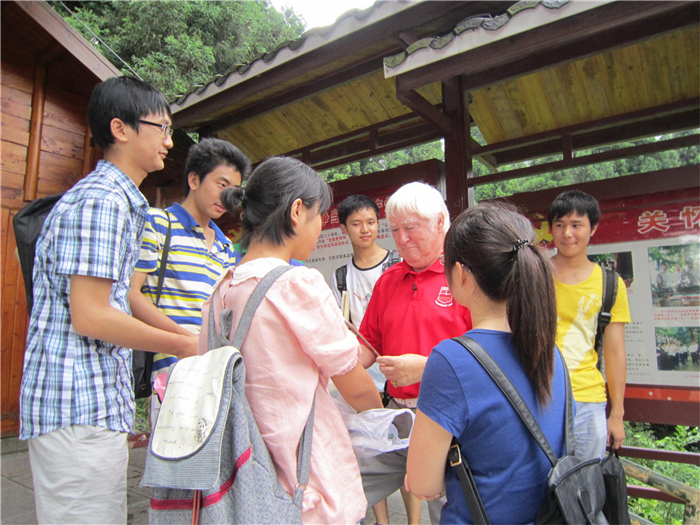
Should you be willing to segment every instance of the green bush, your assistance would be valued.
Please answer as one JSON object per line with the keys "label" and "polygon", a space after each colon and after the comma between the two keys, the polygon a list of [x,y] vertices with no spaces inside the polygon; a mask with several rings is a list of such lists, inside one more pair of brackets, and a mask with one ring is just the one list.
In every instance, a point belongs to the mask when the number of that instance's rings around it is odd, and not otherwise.
{"label": "green bush", "polygon": [[148,404],[151,398],[136,399],[135,424],[135,434],[150,432],[150,427],[148,419]]}
{"label": "green bush", "polygon": [[[625,422],[626,433],[625,446],[685,452],[697,452],[700,444],[700,430],[696,427],[657,425],[645,423],[635,423]],[[683,505],[672,503],[640,498],[629,498],[629,511],[656,524],[681,525],[683,521]],[[666,476],[696,488],[700,487],[700,468],[693,465],[661,461],[632,458],[633,461]],[[644,484],[628,477],[628,484],[644,486]]]}

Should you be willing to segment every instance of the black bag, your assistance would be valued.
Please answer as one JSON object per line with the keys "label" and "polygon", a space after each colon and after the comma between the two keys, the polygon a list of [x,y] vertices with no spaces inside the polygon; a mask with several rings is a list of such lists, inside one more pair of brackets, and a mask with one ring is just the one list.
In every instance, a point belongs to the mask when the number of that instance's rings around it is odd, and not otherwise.
{"label": "black bag", "polygon": [[13,226],[21,268],[24,280],[27,303],[27,310],[30,315],[33,305],[33,270],[36,245],[46,218],[55,205],[65,193],[60,193],[37,199],[23,207],[13,218]]}
{"label": "black bag", "polygon": [[[132,353],[133,391],[136,399],[145,398],[149,397],[152,393],[152,370],[155,353],[135,350]],[[158,306],[161,297],[170,246],[171,234],[171,223],[170,214],[166,211],[168,219],[168,228],[163,248],[163,252],[159,264],[159,269],[157,291],[155,305]]]}
{"label": "black bag", "polygon": [[[566,391],[565,440],[566,454],[561,458],[557,458],[529,409],[515,388],[497,364],[477,342],[466,336],[461,336],[453,339],[466,348],[489,374],[512,405],[553,466],[547,479],[545,500],[536,517],[535,524],[608,525],[603,510],[606,495],[601,462],[596,459],[586,461],[574,455],[575,450],[573,424],[573,397],[568,372],[565,365]],[[448,456],[449,465],[457,470],[474,523],[490,524],[487,515],[469,468],[461,454],[458,443],[454,440]]]}
{"label": "black bag", "polygon": [[613,450],[611,445],[608,455],[601,462],[606,493],[606,498],[603,512],[611,525],[631,525],[631,520],[628,509],[627,496],[627,484],[626,475],[623,467],[619,460],[618,450]]}

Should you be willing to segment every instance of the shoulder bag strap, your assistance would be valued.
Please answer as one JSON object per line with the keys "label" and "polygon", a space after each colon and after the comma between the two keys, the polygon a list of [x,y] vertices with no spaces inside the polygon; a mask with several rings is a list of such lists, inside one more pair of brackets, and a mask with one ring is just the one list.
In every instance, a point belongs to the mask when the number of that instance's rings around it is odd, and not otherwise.
{"label": "shoulder bag strap", "polygon": [[[497,364],[477,342],[466,336],[461,336],[453,339],[466,348],[488,373],[510,402],[553,466],[559,461],[557,456],[551,447],[532,414],[520,395],[510,381]],[[567,454],[573,455],[575,449],[573,427],[573,406],[569,376],[564,363],[562,363],[565,374],[565,389],[566,401],[565,426],[564,430]]]}
{"label": "shoulder bag strap", "polygon": [[[553,466],[557,462],[557,457],[542,432],[534,417],[511,382],[495,362],[477,342],[466,336],[452,338],[468,350],[491,377],[512,405]],[[451,467],[455,468],[458,477],[462,486],[469,509],[475,524],[489,525],[490,523],[472,473],[467,461],[461,454],[459,443],[454,436],[447,458]],[[572,454],[574,450],[573,435],[573,407],[570,383],[568,373],[562,358],[562,363],[565,371],[566,391],[566,405],[565,436],[567,451]]]}
{"label": "shoulder bag strap", "polygon": [[476,483],[468,463],[466,457],[462,456],[459,443],[456,437],[453,436],[451,445],[448,454],[448,461],[451,467],[455,469],[463,490],[474,525],[491,525],[477,487]]}
{"label": "shoulder bag strap", "polygon": [[171,239],[171,228],[172,226],[169,212],[165,210],[166,215],[168,219],[168,227],[164,243],[163,250],[159,265],[159,269],[156,298],[155,305],[158,306],[161,297],[164,281]]}

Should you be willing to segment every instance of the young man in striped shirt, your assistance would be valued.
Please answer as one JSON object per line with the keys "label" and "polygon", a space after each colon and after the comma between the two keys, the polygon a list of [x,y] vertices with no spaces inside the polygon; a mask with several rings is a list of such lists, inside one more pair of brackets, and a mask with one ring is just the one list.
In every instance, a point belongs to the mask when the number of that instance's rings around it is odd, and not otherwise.
{"label": "young man in striped shirt", "polygon": [[[132,278],[132,286],[129,296],[133,315],[147,323],[175,333],[186,334],[198,334],[201,326],[201,307],[227,270],[235,265],[234,246],[213,221],[223,215],[225,211],[219,200],[221,191],[230,186],[239,186],[251,167],[248,157],[229,142],[217,139],[203,139],[188,151],[183,189],[187,198],[182,204],[175,203],[165,210],[149,208],[138,264]],[[161,296],[156,308],[156,302],[159,267],[170,220],[171,238]],[[178,359],[168,354],[157,354],[154,359],[152,378],[166,371]],[[156,395],[151,397],[151,422],[154,426],[161,405]]]}

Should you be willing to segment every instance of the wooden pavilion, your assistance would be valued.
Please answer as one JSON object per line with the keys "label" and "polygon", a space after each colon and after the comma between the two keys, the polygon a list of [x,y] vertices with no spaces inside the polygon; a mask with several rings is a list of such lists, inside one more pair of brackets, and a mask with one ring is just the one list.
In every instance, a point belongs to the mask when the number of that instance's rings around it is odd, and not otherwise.
{"label": "wooden pavilion", "polygon": [[[524,0],[519,2],[457,1],[379,2],[365,10],[348,12],[330,27],[314,29],[247,64],[238,66],[179,96],[172,106],[176,127],[232,141],[258,162],[271,155],[296,156],[319,171],[444,137],[445,161],[356,177],[336,183],[339,196],[411,179],[433,180],[443,191],[453,217],[473,202],[473,188],[477,185],[698,145],[698,135],[683,136],[583,155],[581,151],[700,127],[699,3],[687,1],[632,1]],[[586,184],[586,190],[601,200],[615,198],[615,206],[624,207],[626,201],[679,191],[698,196],[698,165],[691,165]],[[690,387],[667,390],[641,385],[627,402],[627,418],[639,421],[699,425],[700,390]],[[510,198],[528,210],[544,210],[553,197],[552,190]],[[508,170],[510,164],[555,156],[556,160]],[[474,177],[473,160],[486,164],[491,174]],[[486,144],[476,143],[471,128],[478,128]]]}

